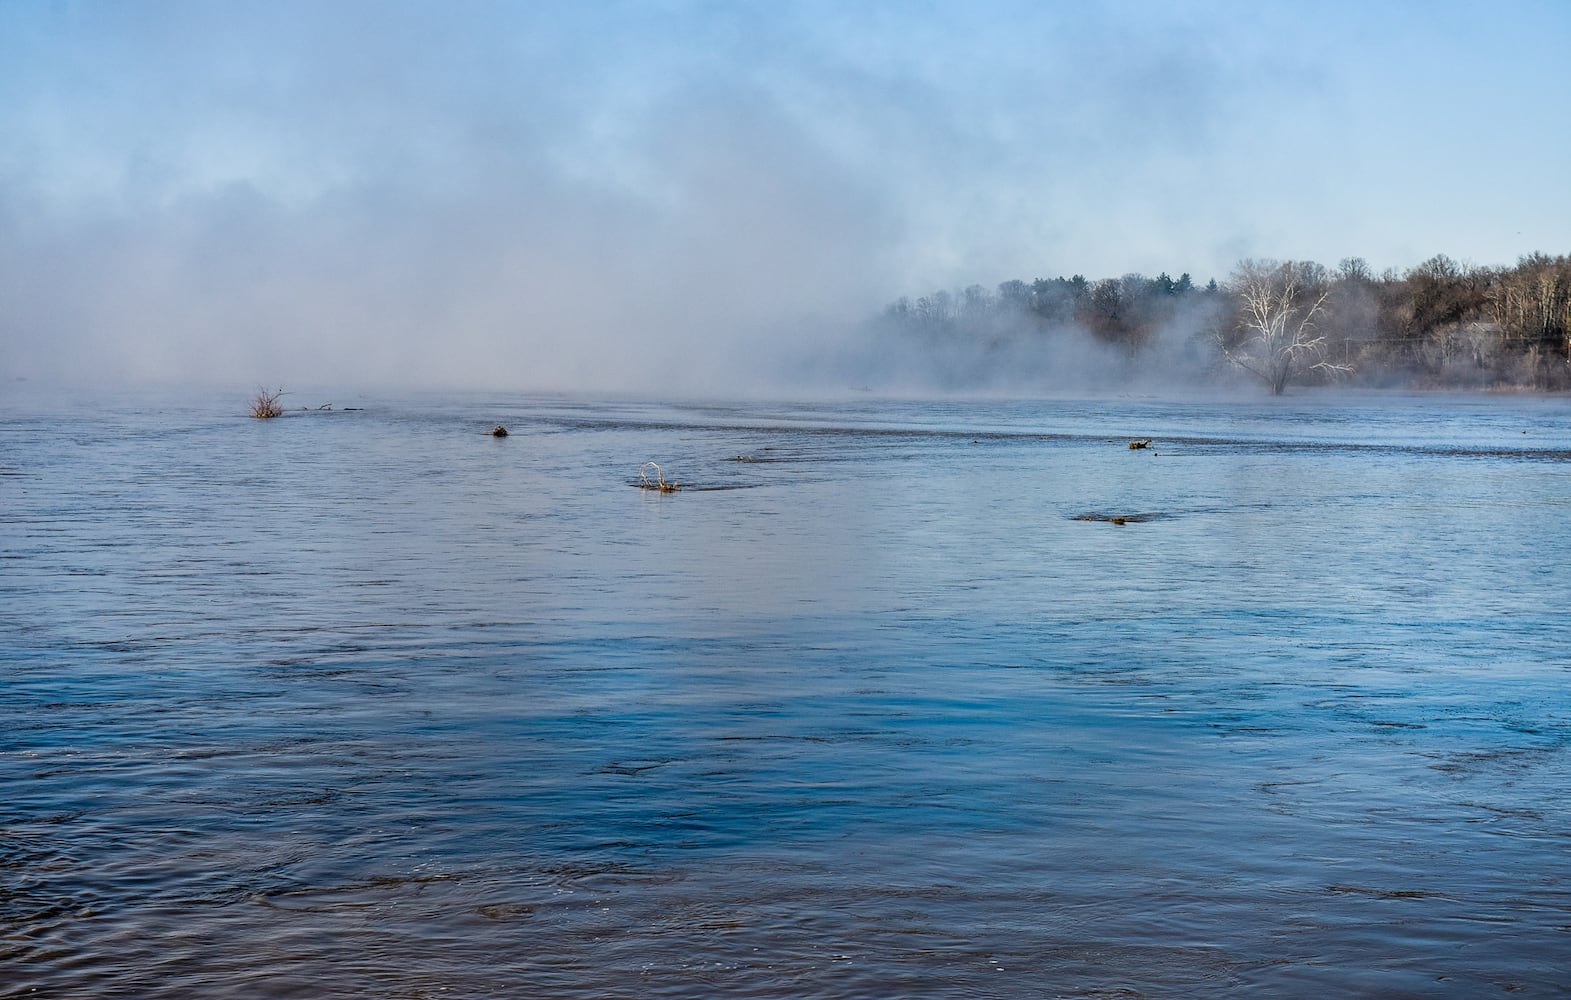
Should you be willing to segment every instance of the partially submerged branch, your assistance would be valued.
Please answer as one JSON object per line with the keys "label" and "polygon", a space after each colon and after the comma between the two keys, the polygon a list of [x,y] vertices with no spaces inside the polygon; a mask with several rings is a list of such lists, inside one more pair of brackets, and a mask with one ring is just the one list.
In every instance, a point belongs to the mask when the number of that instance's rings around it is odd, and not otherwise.
{"label": "partially submerged branch", "polygon": [[[668,482],[664,479],[662,470],[656,462],[648,461],[641,466],[639,471],[640,477],[639,487],[648,490],[656,490],[660,492],[674,492],[682,488],[678,482]],[[647,474],[652,468],[656,475],[653,481]]]}

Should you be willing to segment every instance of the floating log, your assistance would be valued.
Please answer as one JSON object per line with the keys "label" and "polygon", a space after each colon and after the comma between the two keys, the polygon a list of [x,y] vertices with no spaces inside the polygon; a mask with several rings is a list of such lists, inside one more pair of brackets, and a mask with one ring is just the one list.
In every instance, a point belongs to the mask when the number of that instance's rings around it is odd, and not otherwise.
{"label": "floating log", "polygon": [[1142,523],[1168,516],[1161,513],[1136,513],[1119,515],[1093,512],[1074,516],[1072,519],[1076,521],[1109,523],[1121,526],[1132,523]]}

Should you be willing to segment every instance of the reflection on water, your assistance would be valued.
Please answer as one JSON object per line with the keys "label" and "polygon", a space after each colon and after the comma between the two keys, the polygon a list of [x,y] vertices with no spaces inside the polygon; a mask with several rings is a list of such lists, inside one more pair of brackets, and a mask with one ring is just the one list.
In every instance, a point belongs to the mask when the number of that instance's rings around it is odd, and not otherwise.
{"label": "reflection on water", "polygon": [[[234,400],[143,398],[66,402],[0,398],[0,636],[0,996],[547,996],[1560,995],[1571,950],[1565,600],[1571,517],[1571,406],[1561,399],[1313,397],[1253,404],[1039,402],[672,405],[487,397],[364,398],[343,409],[253,422]],[[675,494],[631,488],[647,459],[685,485]]]}

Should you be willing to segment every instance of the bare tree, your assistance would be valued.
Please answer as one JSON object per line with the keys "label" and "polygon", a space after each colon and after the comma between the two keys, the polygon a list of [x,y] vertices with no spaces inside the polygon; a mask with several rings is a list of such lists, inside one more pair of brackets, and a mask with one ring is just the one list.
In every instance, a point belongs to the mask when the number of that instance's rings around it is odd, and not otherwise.
{"label": "bare tree", "polygon": [[1312,262],[1246,260],[1241,262],[1228,284],[1239,305],[1234,330],[1218,337],[1222,351],[1230,362],[1264,380],[1273,395],[1281,395],[1289,383],[1310,370],[1333,376],[1351,371],[1351,366],[1334,362],[1327,357],[1327,341],[1317,326],[1333,287],[1323,267]]}
{"label": "bare tree", "polygon": [[1521,257],[1518,265],[1501,273],[1488,290],[1487,299],[1490,313],[1506,336],[1525,346],[1536,344],[1560,349],[1571,354],[1571,256],[1552,257],[1539,253]]}

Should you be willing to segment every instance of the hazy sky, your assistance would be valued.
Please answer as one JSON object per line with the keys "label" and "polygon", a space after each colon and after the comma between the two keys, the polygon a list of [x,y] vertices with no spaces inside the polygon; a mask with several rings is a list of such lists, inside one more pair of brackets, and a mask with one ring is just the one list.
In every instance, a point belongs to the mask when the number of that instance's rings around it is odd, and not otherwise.
{"label": "hazy sky", "polygon": [[961,2],[202,2],[0,0],[0,377],[620,388],[727,390],[822,342],[899,294],[1079,272],[1096,279],[1136,271],[1222,279],[1240,257],[1367,258],[1376,270],[1408,267],[1438,252],[1478,264],[1511,264],[1522,252],[1571,252],[1571,3]]}

